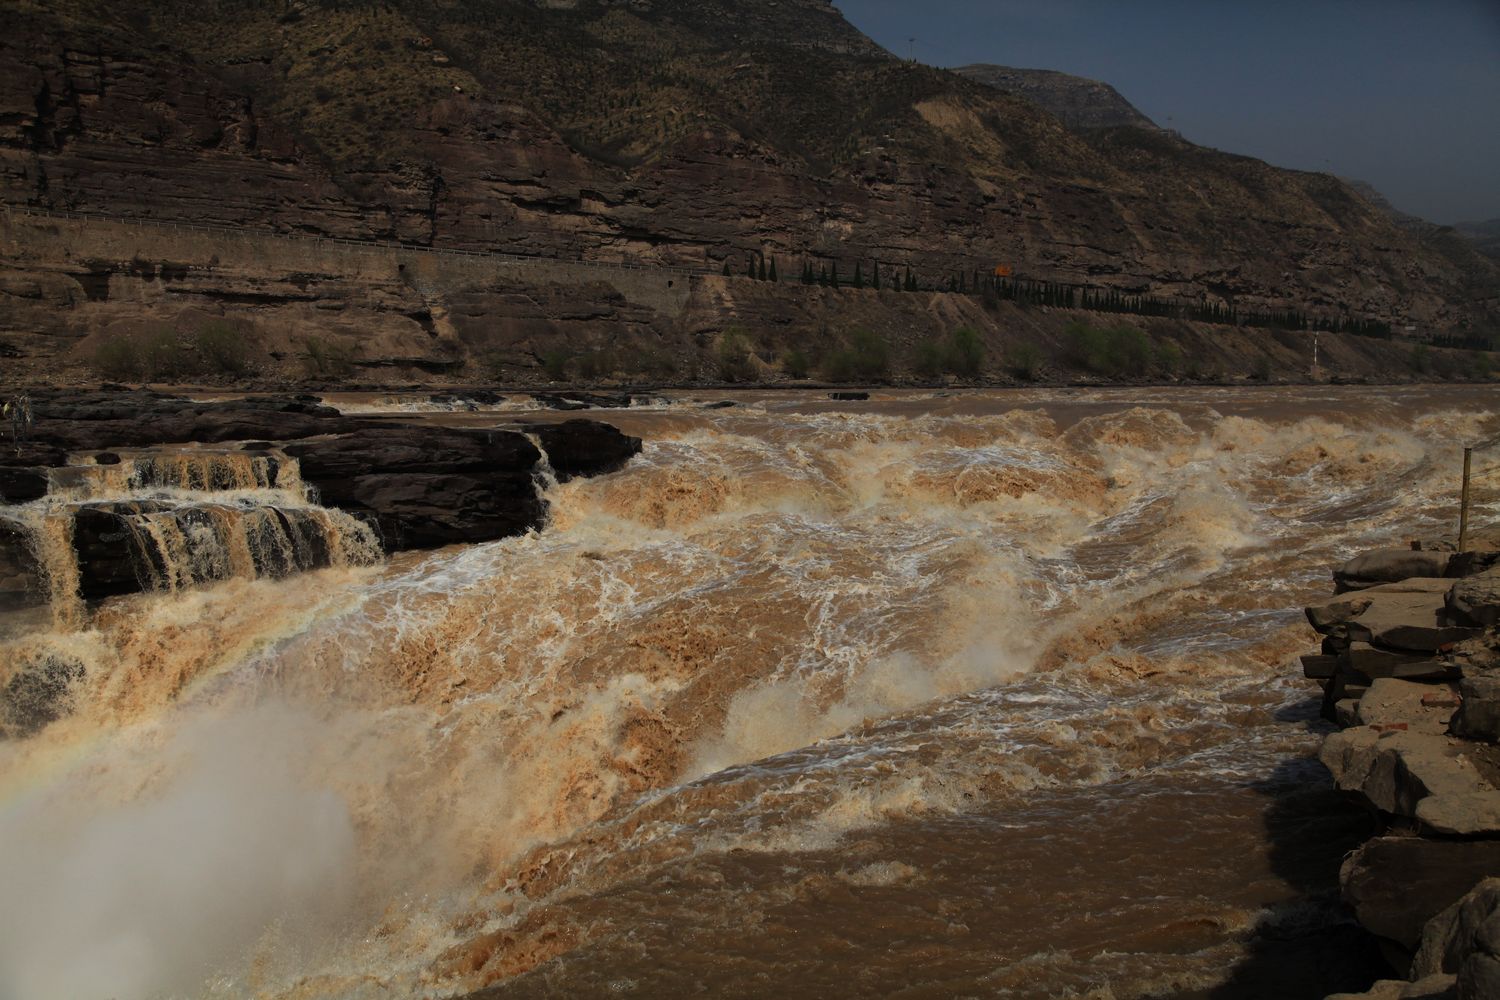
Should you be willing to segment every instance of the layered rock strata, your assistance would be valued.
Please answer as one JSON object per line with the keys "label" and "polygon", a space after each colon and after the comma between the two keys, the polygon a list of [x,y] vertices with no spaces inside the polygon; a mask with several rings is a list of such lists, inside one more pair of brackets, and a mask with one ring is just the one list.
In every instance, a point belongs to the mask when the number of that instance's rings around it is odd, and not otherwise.
{"label": "layered rock strata", "polygon": [[[692,2],[440,5],[401,2],[374,8],[312,2],[288,6],[163,3],[135,8],[128,20],[99,0],[19,4],[0,43],[0,198],[12,205],[404,246],[521,253],[531,257],[744,273],[751,262],[778,257],[788,280],[805,261],[871,268],[914,269],[927,287],[1006,264],[1017,276],[1256,309],[1371,318],[1438,332],[1492,333],[1498,324],[1495,265],[1456,235],[1407,233],[1335,177],[1286,170],[1196,146],[1156,130],[1126,126],[1075,133],[1032,103],[945,71],[893,59],[818,0],[787,0],[775,6]],[[277,268],[273,289],[253,287],[181,232],[160,252],[118,255],[108,226],[73,235],[67,284],[28,252],[37,235],[0,247],[0,303],[45,321],[39,302],[76,294],[67,322],[39,332],[17,323],[15,350],[41,348],[41,335],[95,333],[94,316],[129,321],[122,297],[174,310],[184,285],[199,285],[210,311],[275,302],[307,324],[318,313],[335,328],[360,304],[392,305],[390,320],[373,334],[364,360],[447,365],[462,355],[455,317],[478,314],[511,328],[588,316],[622,337],[659,323],[637,298],[602,294],[607,284],[581,276],[451,292],[414,268],[399,281],[344,258],[332,276],[300,265]],[[839,296],[807,297],[804,333],[844,322]],[[348,293],[331,302],[322,290],[338,283]]]}
{"label": "layered rock strata", "polygon": [[[596,421],[580,420],[485,430],[413,425],[375,418],[347,417],[315,400],[280,397],[203,402],[143,390],[42,394],[31,401],[35,420],[30,436],[5,452],[0,465],[0,600],[11,608],[44,602],[49,594],[37,556],[39,524],[51,523],[72,546],[79,596],[90,599],[156,587],[172,580],[164,538],[182,539],[177,556],[199,558],[191,540],[216,532],[235,534],[245,566],[231,567],[225,554],[201,572],[211,578],[241,572],[273,576],[330,563],[329,525],[313,522],[329,509],[351,515],[373,529],[384,552],[490,540],[540,528],[547,514],[539,483],[553,469],[560,477],[599,475],[619,468],[641,449],[640,440]],[[318,498],[319,508],[256,503],[253,490],[287,491],[289,484]],[[205,450],[202,445],[244,442],[233,447]]]}

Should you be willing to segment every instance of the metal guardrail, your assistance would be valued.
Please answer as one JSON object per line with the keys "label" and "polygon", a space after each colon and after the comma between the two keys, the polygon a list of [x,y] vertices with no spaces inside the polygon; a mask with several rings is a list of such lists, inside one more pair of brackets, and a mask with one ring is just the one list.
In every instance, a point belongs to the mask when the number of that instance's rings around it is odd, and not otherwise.
{"label": "metal guardrail", "polygon": [[561,264],[582,266],[604,270],[652,271],[689,276],[713,275],[719,273],[710,269],[661,264],[646,264],[590,260],[585,258],[550,257],[453,247],[434,247],[417,244],[278,232],[268,229],[258,229],[56,210],[27,205],[1,203],[7,214],[18,214],[30,217],[68,219],[176,231],[200,232],[244,239],[264,237],[321,245],[332,244],[372,252],[423,253],[451,257],[467,257],[510,264],[531,265]]}

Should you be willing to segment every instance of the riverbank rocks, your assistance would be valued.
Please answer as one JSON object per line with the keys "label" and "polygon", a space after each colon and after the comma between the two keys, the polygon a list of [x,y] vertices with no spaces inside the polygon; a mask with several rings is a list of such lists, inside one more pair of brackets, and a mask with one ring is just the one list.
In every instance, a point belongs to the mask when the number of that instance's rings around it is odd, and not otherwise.
{"label": "riverbank rocks", "polygon": [[1377,809],[1389,815],[1412,818],[1438,833],[1456,835],[1500,834],[1500,790],[1493,781],[1500,773],[1495,754],[1488,748],[1445,736],[1410,731],[1406,722],[1384,723],[1378,726],[1358,726],[1327,737],[1319,756],[1342,790],[1359,792]]}
{"label": "riverbank rocks", "polygon": [[[76,556],[80,595],[87,600],[252,572],[271,576],[326,565],[341,528],[312,508],[241,498],[226,506],[214,492],[246,486],[215,475],[214,469],[238,467],[221,456],[244,455],[266,469],[254,486],[279,487],[282,456],[298,461],[301,479],[324,507],[340,509],[374,527],[385,552],[497,539],[539,529],[546,519],[546,466],[539,441],[559,480],[615,472],[641,450],[641,441],[609,425],[585,419],[480,429],[344,415],[313,397],[273,396],[203,402],[151,391],[110,389],[92,392],[39,391],[32,399],[35,423],[24,446],[7,454],[0,469],[0,506],[43,502],[54,520],[61,513]],[[36,521],[0,516],[0,610],[36,601],[44,590],[34,558]],[[121,450],[130,451],[130,494],[68,493],[69,488],[99,480],[97,466],[122,464]],[[160,553],[162,532],[182,542],[168,561]],[[217,552],[213,539],[229,530],[236,538],[228,553]],[[194,445],[249,442],[215,455]],[[152,478],[153,456],[158,454],[170,476]],[[193,475],[176,474],[185,463]]]}
{"label": "riverbank rocks", "polygon": [[1346,594],[1343,598],[1327,605],[1305,609],[1309,622],[1323,634],[1338,634],[1351,641],[1411,652],[1433,653],[1446,644],[1465,640],[1477,636],[1479,629],[1451,624],[1445,601],[1450,591],[1456,589],[1454,580],[1443,578],[1420,577],[1397,582],[1382,584]]}
{"label": "riverbank rocks", "polygon": [[1479,574],[1462,579],[1453,585],[1447,596],[1445,609],[1451,620],[1478,628],[1490,627],[1500,623],[1500,568],[1490,568]]}
{"label": "riverbank rocks", "polygon": [[1456,976],[1438,974],[1415,982],[1400,980],[1383,980],[1373,985],[1370,990],[1357,994],[1342,993],[1330,995],[1326,1000],[1456,1000]]}
{"label": "riverbank rocks", "polygon": [[1487,672],[1465,677],[1459,684],[1461,702],[1452,720],[1452,731],[1455,735],[1472,740],[1479,740],[1494,744],[1500,742],[1500,674]]}
{"label": "riverbank rocks", "polygon": [[1416,954],[1426,923],[1464,896],[1477,882],[1500,870],[1500,841],[1431,840],[1409,836],[1381,836],[1366,842],[1344,862],[1340,878],[1345,898],[1365,928],[1404,949],[1408,955]]}
{"label": "riverbank rocks", "polygon": [[1335,572],[1336,599],[1306,609],[1307,620],[1322,638],[1320,650],[1302,657],[1303,672],[1324,688],[1324,715],[1343,727],[1326,738],[1319,754],[1338,788],[1363,799],[1381,820],[1382,832],[1349,857],[1341,872],[1342,893],[1362,925],[1380,938],[1396,973],[1409,978],[1383,981],[1360,997],[1500,997],[1500,878],[1500,843],[1500,629],[1500,575],[1492,552],[1454,553],[1424,549],[1371,552],[1348,561]]}
{"label": "riverbank rocks", "polygon": [[1424,930],[1420,948],[1412,966],[1412,977],[1449,974],[1456,977],[1457,995],[1462,1000],[1500,997],[1500,878],[1488,878],[1478,884],[1462,898],[1429,921]]}
{"label": "riverbank rocks", "polygon": [[29,540],[27,529],[19,523],[0,516],[0,613],[43,603],[45,596],[41,591],[39,570]]}
{"label": "riverbank rocks", "polygon": [[521,429],[539,441],[558,480],[564,482],[576,477],[590,477],[620,470],[642,447],[640,439],[626,435],[610,425],[590,420],[573,419],[558,423],[529,423],[521,425]]}
{"label": "riverbank rocks", "polygon": [[1350,560],[1335,570],[1333,574],[1337,594],[1384,584],[1416,578],[1444,577],[1452,553],[1447,552],[1404,549],[1393,549],[1365,553]]}
{"label": "riverbank rocks", "polygon": [[315,488],[321,501],[377,524],[385,549],[429,548],[453,543],[483,541],[526,532],[540,526],[547,510],[535,487],[542,453],[525,435],[512,431],[486,431],[439,427],[386,427],[363,429],[329,439],[289,444],[283,451],[300,462],[302,480]]}

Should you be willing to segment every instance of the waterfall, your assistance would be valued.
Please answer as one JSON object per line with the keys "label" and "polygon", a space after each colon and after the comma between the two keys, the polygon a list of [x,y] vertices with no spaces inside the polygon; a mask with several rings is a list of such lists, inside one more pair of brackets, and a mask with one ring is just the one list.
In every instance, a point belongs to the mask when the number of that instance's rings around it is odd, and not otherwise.
{"label": "waterfall", "polygon": [[278,577],[311,569],[372,564],[381,557],[380,544],[372,527],[343,512],[318,506],[302,480],[297,461],[272,447],[242,450],[185,447],[72,456],[68,465],[50,470],[48,494],[38,500],[0,512],[0,636],[15,630],[5,623],[23,609],[43,604],[50,608],[53,629],[74,630],[84,621],[85,601],[140,590],[172,592],[229,578]]}

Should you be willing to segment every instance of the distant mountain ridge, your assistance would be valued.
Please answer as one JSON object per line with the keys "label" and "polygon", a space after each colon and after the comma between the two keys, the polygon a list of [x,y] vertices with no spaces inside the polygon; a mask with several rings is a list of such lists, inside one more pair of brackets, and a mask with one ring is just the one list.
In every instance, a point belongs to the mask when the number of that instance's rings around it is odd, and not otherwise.
{"label": "distant mountain ridge", "polygon": [[1379,191],[1372,185],[1365,181],[1349,178],[1340,178],[1362,197],[1387,215],[1396,225],[1409,232],[1429,235],[1451,230],[1471,242],[1479,252],[1500,261],[1500,219],[1470,222],[1461,222],[1446,226],[1398,209]]}
{"label": "distant mountain ridge", "polygon": [[1493,258],[1500,260],[1500,219],[1492,219],[1487,221],[1457,223],[1453,228],[1461,234],[1473,241],[1480,251]]}
{"label": "distant mountain ridge", "polygon": [[[1256,310],[1296,309],[1314,316],[1366,318],[1439,330],[1500,331],[1500,269],[1455,232],[1408,232],[1339,179],[1196,146],[1155,127],[1106,84],[1028,70],[1031,97],[1003,91],[970,76],[896,58],[855,29],[825,0],[464,0],[393,0],[372,6],[339,0],[168,0],[127,7],[101,0],[4,0],[8,17],[0,42],[0,198],[12,204],[360,240],[743,273],[750,259],[779,259],[783,279],[813,262],[913,272],[927,288],[1005,264],[1017,277]],[[434,330],[477,352],[502,332],[540,356],[557,325],[500,330],[488,318],[516,305],[436,303],[444,322],[392,312],[390,328],[428,339]],[[35,288],[29,262],[0,260],[0,325]],[[580,307],[556,310],[587,317],[598,297],[577,293]],[[261,301],[238,289],[221,300],[252,307]],[[79,245],[69,259],[88,262],[104,251]],[[1060,99],[1068,124],[1037,102]],[[642,318],[614,321],[616,328],[647,329]]]}
{"label": "distant mountain ridge", "polygon": [[1113,87],[1104,82],[1051,70],[1018,68],[989,64],[973,64],[954,68],[953,72],[1000,91],[1028,99],[1058,118],[1067,127],[1077,129],[1113,128],[1125,126],[1158,130],[1159,126],[1136,108]]}

